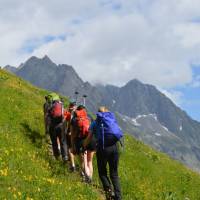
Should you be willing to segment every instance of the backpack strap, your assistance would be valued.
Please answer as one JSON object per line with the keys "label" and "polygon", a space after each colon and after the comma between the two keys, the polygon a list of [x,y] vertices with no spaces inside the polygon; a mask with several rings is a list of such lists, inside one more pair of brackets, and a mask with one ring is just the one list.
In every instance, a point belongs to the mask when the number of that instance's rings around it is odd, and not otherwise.
{"label": "backpack strap", "polygon": [[105,138],[104,129],[103,123],[101,123],[102,135],[102,144],[104,150],[104,142]]}
{"label": "backpack strap", "polygon": [[62,119],[64,119],[64,106],[62,102],[63,101],[59,101],[59,102],[61,105],[61,107]]}

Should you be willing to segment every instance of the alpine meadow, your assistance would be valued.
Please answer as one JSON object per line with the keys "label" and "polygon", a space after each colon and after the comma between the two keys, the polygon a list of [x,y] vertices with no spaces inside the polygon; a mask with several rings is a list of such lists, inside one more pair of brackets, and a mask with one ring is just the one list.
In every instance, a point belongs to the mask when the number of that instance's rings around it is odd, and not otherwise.
{"label": "alpine meadow", "polygon": [[[0,72],[0,164],[0,199],[9,200],[15,199],[24,200],[57,199],[82,200],[104,199],[103,191],[97,174],[96,157],[94,161],[94,183],[90,185],[81,182],[78,172],[74,173],[70,173],[67,167],[59,160],[54,160],[52,156],[49,152],[49,148],[45,138],[44,127],[43,110],[44,96],[49,92],[35,87],[12,74],[1,69]],[[125,142],[124,149],[121,148],[121,157],[119,165],[119,173],[122,189],[123,199],[128,200],[200,200],[200,175],[187,168],[177,161],[173,160],[163,153],[158,152],[125,133]],[[68,99],[65,97],[65,104],[68,105]]]}

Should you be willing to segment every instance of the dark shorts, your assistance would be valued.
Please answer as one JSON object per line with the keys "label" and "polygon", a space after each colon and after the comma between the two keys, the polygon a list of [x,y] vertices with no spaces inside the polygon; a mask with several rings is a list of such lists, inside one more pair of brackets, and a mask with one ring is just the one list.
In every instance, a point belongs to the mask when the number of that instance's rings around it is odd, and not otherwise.
{"label": "dark shorts", "polygon": [[83,145],[82,147],[83,141],[85,139],[77,138],[76,137],[75,142],[76,154],[79,154],[84,152]]}
{"label": "dark shorts", "polygon": [[66,140],[68,148],[71,148],[72,146],[71,139],[71,135],[67,134],[66,135]]}
{"label": "dark shorts", "polygon": [[96,148],[97,144],[96,140],[93,136],[89,144],[87,145],[86,150],[91,151],[96,151]]}

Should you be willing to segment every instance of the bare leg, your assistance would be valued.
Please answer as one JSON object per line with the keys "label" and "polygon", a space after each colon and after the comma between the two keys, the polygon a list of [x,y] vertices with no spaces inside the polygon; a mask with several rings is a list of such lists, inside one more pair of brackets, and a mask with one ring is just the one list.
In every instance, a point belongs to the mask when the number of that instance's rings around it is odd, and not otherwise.
{"label": "bare leg", "polygon": [[88,166],[88,151],[85,151],[84,154],[84,168],[86,176],[89,176],[90,174],[90,170]]}
{"label": "bare leg", "polygon": [[87,156],[87,166],[89,170],[87,171],[89,171],[88,175],[92,180],[93,172],[93,157],[95,152],[93,151],[88,151]]}
{"label": "bare leg", "polygon": [[70,168],[69,168],[71,172],[74,172],[76,170],[75,163],[75,156],[72,152],[70,147],[68,150],[68,154],[70,159]]}

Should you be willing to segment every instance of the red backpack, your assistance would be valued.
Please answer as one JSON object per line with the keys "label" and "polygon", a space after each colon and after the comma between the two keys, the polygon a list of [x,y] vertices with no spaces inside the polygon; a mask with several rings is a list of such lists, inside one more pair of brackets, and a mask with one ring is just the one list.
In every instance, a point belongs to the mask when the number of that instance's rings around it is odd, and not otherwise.
{"label": "red backpack", "polygon": [[75,111],[76,119],[76,124],[79,130],[79,137],[81,138],[85,138],[88,134],[89,127],[90,125],[90,121],[87,115],[87,113],[85,109],[80,109],[82,110],[77,110]]}
{"label": "red backpack", "polygon": [[56,118],[62,118],[64,114],[64,110],[63,105],[61,101],[54,101],[53,103],[50,111],[51,117],[55,119]]}

